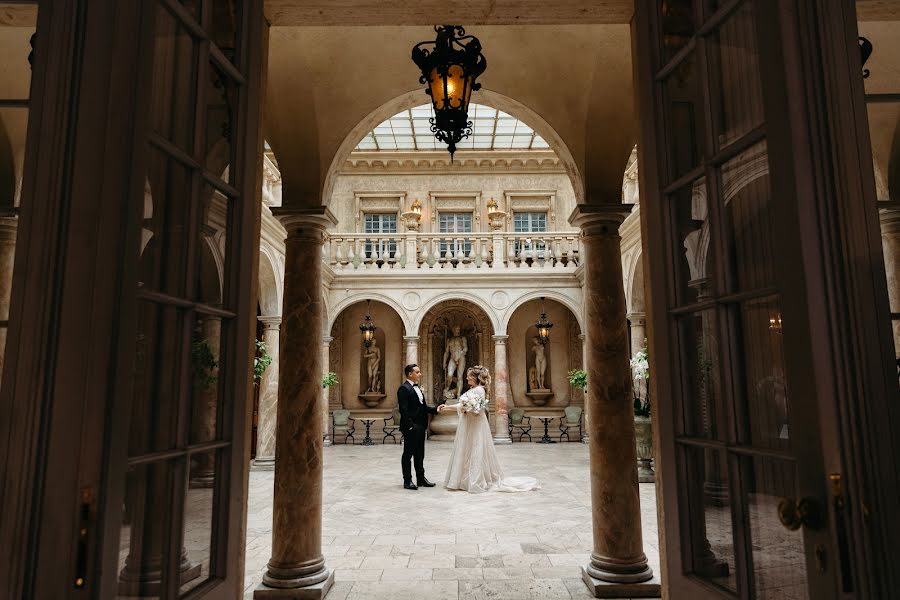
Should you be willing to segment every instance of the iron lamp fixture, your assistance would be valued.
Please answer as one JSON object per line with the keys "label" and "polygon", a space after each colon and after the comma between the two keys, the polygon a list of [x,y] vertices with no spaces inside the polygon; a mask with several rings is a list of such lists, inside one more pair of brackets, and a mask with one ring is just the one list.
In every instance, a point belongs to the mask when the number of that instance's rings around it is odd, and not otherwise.
{"label": "iron lamp fixture", "polygon": [[[438,140],[447,143],[452,162],[457,143],[472,134],[472,123],[467,114],[471,92],[479,90],[481,85],[474,80],[486,70],[486,60],[483,54],[480,41],[474,36],[466,35],[463,27],[452,25],[434,26],[437,35],[434,41],[419,42],[412,50],[412,59],[422,72],[419,82],[426,85],[426,94],[431,95],[434,115],[430,120],[432,132]],[[422,46],[434,44],[430,50]]]}
{"label": "iron lamp fixture", "polygon": [[775,333],[782,333],[782,318],[780,312],[774,316],[769,318],[769,329]]}
{"label": "iron lamp fixture", "polygon": [[554,324],[547,319],[544,307],[544,297],[541,297],[541,303],[542,303],[540,319],[535,324],[538,334],[538,340],[542,345],[546,345],[550,339],[550,331]]}
{"label": "iron lamp fixture", "polygon": [[372,321],[370,315],[370,301],[367,299],[367,308],[364,321],[358,326],[362,334],[363,343],[366,348],[370,347],[375,336],[376,326]]}

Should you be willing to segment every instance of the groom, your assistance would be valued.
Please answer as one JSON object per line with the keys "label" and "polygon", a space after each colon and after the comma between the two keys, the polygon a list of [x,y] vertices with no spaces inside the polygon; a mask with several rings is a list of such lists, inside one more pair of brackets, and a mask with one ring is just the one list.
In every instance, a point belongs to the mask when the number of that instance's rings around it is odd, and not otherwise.
{"label": "groom", "polygon": [[[420,368],[415,364],[408,364],[404,369],[406,378],[405,382],[400,386],[397,393],[399,410],[401,415],[400,424],[401,431],[404,437],[404,447],[401,462],[405,489],[415,490],[419,487],[434,487],[435,484],[426,479],[424,469],[425,436],[427,427],[427,415],[440,413],[442,406],[436,408],[426,404],[423,392],[419,386],[421,375]],[[412,483],[410,464],[410,458],[413,458],[417,479],[417,485]]]}

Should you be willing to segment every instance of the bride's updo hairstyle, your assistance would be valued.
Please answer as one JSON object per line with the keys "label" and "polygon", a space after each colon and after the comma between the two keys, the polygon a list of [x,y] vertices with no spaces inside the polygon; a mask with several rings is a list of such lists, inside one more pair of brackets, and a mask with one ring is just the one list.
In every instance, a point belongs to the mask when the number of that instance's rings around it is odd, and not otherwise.
{"label": "bride's updo hairstyle", "polygon": [[491,376],[488,369],[481,365],[476,365],[468,369],[475,377],[476,381],[486,389],[488,388],[491,382]]}

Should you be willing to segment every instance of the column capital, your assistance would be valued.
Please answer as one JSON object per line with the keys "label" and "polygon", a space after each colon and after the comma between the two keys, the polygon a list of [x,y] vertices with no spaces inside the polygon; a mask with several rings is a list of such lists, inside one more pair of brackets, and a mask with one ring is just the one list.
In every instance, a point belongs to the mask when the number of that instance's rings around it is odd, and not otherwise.
{"label": "column capital", "polygon": [[492,338],[496,344],[505,344],[509,337],[508,335],[493,335]]}
{"label": "column capital", "polygon": [[585,333],[582,333],[578,334],[578,339],[583,341],[586,340],[586,336],[587,337]]}
{"label": "column capital", "polygon": [[626,318],[634,324],[644,324],[646,321],[646,314],[643,312],[631,312],[626,315]]}
{"label": "column capital", "polygon": [[617,235],[619,227],[630,213],[631,205],[606,203],[608,204],[578,204],[568,218],[569,224],[581,228],[583,235],[587,236],[608,235]]}
{"label": "column capital", "polygon": [[332,341],[334,341],[334,337],[329,335],[327,336],[323,336],[322,341],[323,341],[323,345],[328,346],[329,346]]}
{"label": "column capital", "polygon": [[403,336],[403,340],[408,344],[409,343],[418,342],[419,340],[419,336]]}
{"label": "column capital", "polygon": [[7,213],[0,210],[0,241],[15,241],[17,236],[18,218],[14,213]]}
{"label": "column capital", "polygon": [[900,233],[900,209],[894,208],[883,208],[879,210],[879,216],[882,234],[895,234]]}
{"label": "column capital", "polygon": [[265,330],[277,330],[280,328],[281,320],[281,315],[277,316],[262,316],[258,317],[258,321],[263,324]]}
{"label": "column capital", "polygon": [[274,207],[270,209],[273,215],[279,220],[286,230],[288,239],[316,237],[321,239],[327,228],[337,224],[337,219],[326,206],[317,207]]}

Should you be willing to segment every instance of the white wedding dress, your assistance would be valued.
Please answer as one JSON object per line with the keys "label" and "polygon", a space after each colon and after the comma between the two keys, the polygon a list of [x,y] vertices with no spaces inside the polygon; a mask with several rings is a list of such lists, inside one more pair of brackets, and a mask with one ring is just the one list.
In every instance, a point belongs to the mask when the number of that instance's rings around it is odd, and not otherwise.
{"label": "white wedding dress", "polygon": [[[504,477],[502,468],[496,453],[488,420],[483,412],[464,412],[461,403],[455,405],[459,416],[459,421],[444,484],[448,490],[465,490],[471,493],[478,493],[491,491],[520,492],[535,490],[540,488],[539,482],[534,477]],[[463,393],[461,400],[471,398],[483,399],[485,395],[484,389],[479,385]]]}

